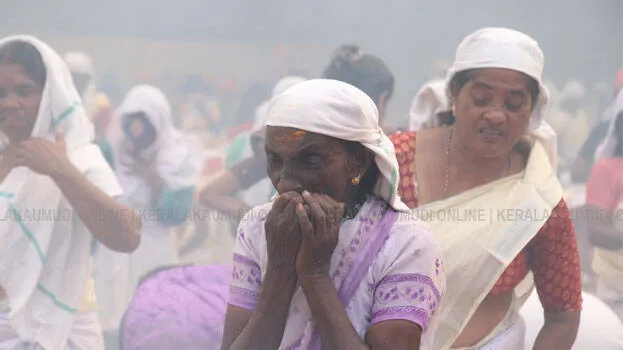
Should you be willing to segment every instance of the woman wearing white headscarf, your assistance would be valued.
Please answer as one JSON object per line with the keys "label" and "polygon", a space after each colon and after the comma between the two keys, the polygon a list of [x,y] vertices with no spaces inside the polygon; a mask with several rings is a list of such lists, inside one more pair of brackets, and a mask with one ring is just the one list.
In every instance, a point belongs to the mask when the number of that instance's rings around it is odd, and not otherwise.
{"label": "woman wearing white headscarf", "polygon": [[623,321],[623,218],[620,214],[623,207],[623,147],[623,91],[618,94],[614,108],[615,116],[612,120],[606,137],[597,150],[595,156],[596,163],[587,182],[586,203],[592,219],[588,223],[588,228],[592,245],[595,246],[593,261],[593,270],[596,275],[597,282],[596,295],[606,302]]}
{"label": "woman wearing white headscarf", "polygon": [[110,141],[113,145],[116,175],[126,195],[128,205],[140,211],[145,220],[143,239],[138,249],[131,255],[115,254],[105,249],[99,250],[96,254],[96,272],[99,296],[106,307],[102,308],[102,323],[106,330],[117,329],[124,310],[141,277],[159,267],[178,262],[176,238],[171,228],[184,224],[190,210],[196,186],[201,169],[201,148],[198,141],[181,133],[173,126],[170,106],[164,94],[157,88],[147,85],[141,85],[133,88],[126,96],[122,104],[115,113],[120,122],[118,127],[122,128],[121,137]]}
{"label": "woman wearing white headscarf", "polygon": [[76,89],[80,95],[87,113],[87,117],[92,118],[96,111],[96,100],[98,92],[95,83],[95,71],[91,57],[85,53],[72,51],[64,54],[63,58],[69,69]]}
{"label": "woman wearing white headscarf", "polygon": [[438,127],[452,122],[447,119],[450,109],[446,92],[446,81],[442,79],[432,81],[425,84],[416,95],[413,101],[409,114],[409,131],[419,131],[425,129]]}
{"label": "woman wearing white headscarf", "polygon": [[223,344],[223,349],[349,349],[362,348],[385,349],[433,349],[431,342],[437,326],[437,319],[434,315],[444,289],[444,273],[432,232],[408,214],[400,216],[407,208],[397,195],[398,168],[393,147],[379,125],[378,111],[373,101],[362,91],[348,84],[333,80],[318,79],[300,83],[274,99],[269,107],[266,134],[267,172],[279,194],[273,201],[252,209],[240,223],[234,253],[234,264]]}
{"label": "woman wearing white headscarf", "polygon": [[[238,219],[252,207],[266,202],[275,191],[265,173],[266,161],[264,155],[264,127],[267,116],[267,108],[273,98],[286,91],[293,86],[304,81],[303,77],[289,76],[280,80],[273,90],[271,99],[263,103],[256,111],[256,119],[252,130],[246,135],[240,136],[240,141],[245,144],[239,146],[241,150],[234,160],[229,160],[232,164],[227,171],[212,179],[202,189],[199,196],[200,201],[203,206],[219,210]],[[241,192],[241,199],[231,197],[231,195]]]}
{"label": "woman wearing white headscarf", "polygon": [[122,195],[122,191],[112,171],[93,142],[94,134],[92,125],[86,116],[66,65],[49,46],[33,37],[17,36],[3,39],[0,44],[0,210],[5,216],[0,227],[0,238],[2,242],[0,273],[0,349],[103,349],[102,336],[96,312],[97,304],[91,272],[90,253],[94,237],[112,250],[130,253],[139,245],[141,221],[134,211],[113,198]]}
{"label": "woman wearing white headscarf", "polygon": [[577,245],[568,208],[562,199],[563,190],[556,176],[556,137],[551,128],[543,122],[542,112],[548,100],[548,93],[541,81],[544,57],[537,43],[525,34],[505,28],[486,28],[474,32],[463,40],[457,49],[455,61],[447,76],[447,93],[452,105],[454,123],[449,127],[393,135],[393,139],[401,169],[401,198],[430,224],[441,246],[448,279],[448,292],[440,307],[441,325],[435,339],[435,349],[461,348],[474,349],[523,349],[524,325],[517,311],[534,282],[544,307],[546,322],[539,335],[534,349],[569,349],[575,338],[581,310],[581,277]]}

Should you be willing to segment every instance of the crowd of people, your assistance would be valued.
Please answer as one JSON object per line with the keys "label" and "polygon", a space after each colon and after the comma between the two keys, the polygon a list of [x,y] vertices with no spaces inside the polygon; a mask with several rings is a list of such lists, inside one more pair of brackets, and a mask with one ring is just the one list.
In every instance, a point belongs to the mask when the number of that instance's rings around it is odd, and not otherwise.
{"label": "crowd of people", "polygon": [[586,106],[583,84],[573,81],[559,93],[543,76],[545,56],[537,42],[526,34],[508,28],[483,28],[464,37],[445,76],[422,86],[398,126],[392,126],[387,115],[395,78],[384,60],[354,45],[342,45],[332,54],[320,77],[286,75],[272,87],[254,86],[241,99],[241,108],[227,126],[212,99],[194,90],[183,109],[174,108],[168,94],[154,85],[136,84],[118,104],[98,89],[93,61],[81,51],[60,55],[38,38],[16,35],[0,40],[0,215],[6,215],[0,227],[0,349],[126,349],[530,349],[623,349],[623,139],[623,71],[617,75],[614,98],[601,116]]}

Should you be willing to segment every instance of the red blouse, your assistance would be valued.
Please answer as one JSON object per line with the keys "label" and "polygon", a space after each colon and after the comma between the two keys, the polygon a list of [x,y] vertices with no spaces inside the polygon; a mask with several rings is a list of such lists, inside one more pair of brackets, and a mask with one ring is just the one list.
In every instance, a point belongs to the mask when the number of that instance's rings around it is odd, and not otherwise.
{"label": "red blouse", "polygon": [[[564,311],[580,311],[582,304],[582,292],[580,263],[576,237],[569,210],[562,199],[553,210],[548,220],[536,235],[506,269],[490,292],[491,295],[499,295],[513,290],[527,275],[530,269],[534,274],[534,279],[538,294],[544,309],[551,312]],[[401,132],[390,136],[395,148],[400,170],[400,181],[399,190],[402,200],[411,208],[418,207],[415,173],[416,132]]]}
{"label": "red blouse", "polygon": [[613,158],[608,158],[600,160],[595,164],[591,172],[587,185],[586,200],[587,204],[595,207],[613,212],[616,210],[620,202],[623,191],[623,157],[617,157]]}

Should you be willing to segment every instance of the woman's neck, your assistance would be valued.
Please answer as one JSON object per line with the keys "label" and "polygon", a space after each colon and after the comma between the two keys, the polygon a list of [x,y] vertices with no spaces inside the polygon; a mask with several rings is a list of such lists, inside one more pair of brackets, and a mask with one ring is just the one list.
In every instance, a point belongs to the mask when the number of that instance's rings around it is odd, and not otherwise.
{"label": "woman's neck", "polygon": [[450,161],[464,174],[480,175],[485,174],[497,175],[502,173],[509,165],[510,154],[505,154],[495,157],[483,157],[472,152],[462,141],[462,140],[455,135],[454,139],[451,143],[449,153]]}

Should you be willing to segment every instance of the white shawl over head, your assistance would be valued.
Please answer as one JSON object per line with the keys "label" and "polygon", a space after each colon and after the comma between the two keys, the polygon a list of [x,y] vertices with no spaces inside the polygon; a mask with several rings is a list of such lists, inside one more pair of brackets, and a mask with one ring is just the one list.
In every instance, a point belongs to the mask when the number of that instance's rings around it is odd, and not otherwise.
{"label": "white shawl over head", "polygon": [[263,103],[256,109],[254,125],[253,124],[252,132],[256,132],[263,129],[266,122],[268,105],[269,105],[272,98],[279,95],[287,90],[293,86],[299,83],[306,81],[306,79],[301,77],[295,76],[287,76],[278,81],[278,82],[273,89],[272,93],[271,98]]}
{"label": "white shawl over head", "polygon": [[87,117],[93,118],[94,109],[96,108],[97,89],[95,83],[95,69],[91,57],[85,53],[81,52],[68,52],[63,55],[63,58],[69,69],[72,74],[76,73],[81,74],[88,75],[90,79],[84,91],[79,91],[84,105],[87,112]]}
{"label": "white shawl over head", "polygon": [[[24,166],[11,171],[0,185],[0,215],[10,217],[0,225],[0,240],[2,244],[0,252],[0,284],[5,290],[9,300],[11,309],[9,316],[12,327],[23,341],[35,342],[47,349],[60,349],[66,340],[71,326],[84,294],[90,266],[89,262],[92,237],[84,225],[72,212],[71,206],[54,182],[48,177],[39,175]],[[54,140],[57,128],[63,129],[68,155],[75,166],[84,174],[106,163],[98,148],[92,143],[94,136],[93,126],[86,116],[79,96],[74,87],[71,76],[63,60],[46,44],[35,38],[27,36],[14,36],[0,40],[0,48],[16,41],[26,42],[35,47],[42,57],[47,73],[37,118],[31,136]],[[0,132],[0,150],[8,146],[8,138]]]}
{"label": "white shawl over head", "polygon": [[[172,122],[171,108],[167,99],[162,91],[152,86],[146,85],[139,85],[130,90],[122,104],[115,113],[118,121],[116,127],[122,128],[122,118],[127,115],[139,112],[143,112],[156,131],[156,141],[140,153],[143,158],[148,159],[155,155],[156,159],[158,172],[165,182],[168,189],[173,191],[192,187],[196,185],[201,171],[202,159],[199,155],[202,147],[197,139],[186,135],[175,128]],[[130,142],[122,131],[119,138],[113,141],[113,149],[115,150],[116,168],[117,176],[129,200],[138,202],[132,204],[148,205],[151,199],[147,195],[148,191],[144,191],[146,183],[131,170],[136,160],[130,155]]]}
{"label": "white shawl over head", "polygon": [[615,156],[617,144],[623,135],[617,135],[615,130],[616,122],[619,118],[619,114],[623,111],[623,89],[618,94],[612,108],[609,128],[605,139],[601,143],[597,149],[595,155],[595,162],[601,159],[606,158],[610,158]]}
{"label": "white shawl over head", "polygon": [[436,117],[438,113],[450,110],[446,90],[446,83],[443,79],[427,82],[416,95],[412,103],[409,115],[409,131],[417,131],[429,128],[439,127],[439,121]]}
{"label": "white shawl over head", "polygon": [[446,82],[447,95],[451,101],[451,82],[457,73],[468,70],[487,68],[502,68],[521,72],[536,80],[539,85],[539,96],[535,103],[528,133],[528,137],[539,140],[542,144],[550,159],[553,169],[557,168],[557,146],[556,133],[544,120],[544,114],[549,98],[549,92],[542,80],[542,76],[544,65],[544,55],[537,42],[526,34],[508,28],[483,28],[467,36],[458,46],[454,63],[447,73]]}
{"label": "white shawl over head", "polygon": [[289,127],[324,135],[343,140],[357,142],[374,153],[376,163],[381,175],[375,189],[374,193],[397,210],[408,210],[407,206],[402,202],[398,194],[398,185],[399,181],[398,166],[394,148],[392,143],[382,130],[379,124],[378,110],[375,104],[364,92],[349,84],[335,80],[323,79],[313,79],[296,85],[274,98],[268,108],[268,119],[266,126]]}

